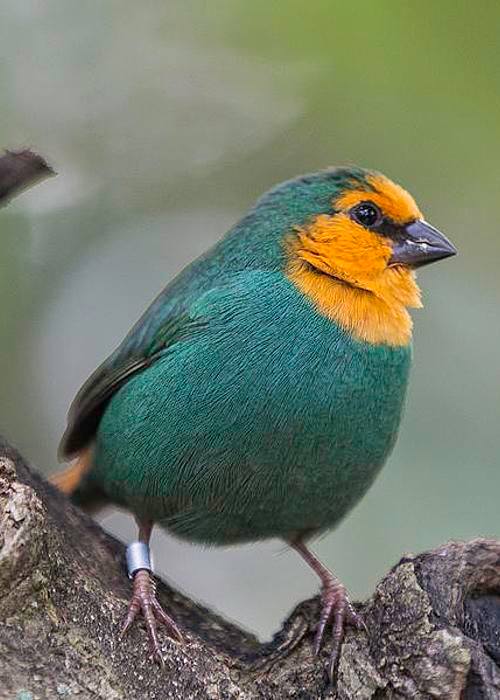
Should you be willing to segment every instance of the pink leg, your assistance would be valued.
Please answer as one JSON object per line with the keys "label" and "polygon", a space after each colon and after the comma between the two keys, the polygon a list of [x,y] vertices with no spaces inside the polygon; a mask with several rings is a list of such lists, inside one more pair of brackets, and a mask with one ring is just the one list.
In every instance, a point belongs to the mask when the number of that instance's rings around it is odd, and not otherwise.
{"label": "pink leg", "polygon": [[[133,623],[139,612],[141,612],[145,620],[153,661],[163,664],[163,658],[157,632],[158,622],[166,626],[171,636],[182,642],[183,640],[181,633],[173,619],[167,615],[156,598],[156,586],[149,569],[142,568],[135,571],[133,575],[133,593],[130,601],[126,618],[122,626],[120,634],[121,639]],[[138,540],[149,546],[153,522],[138,523],[139,531]]]}
{"label": "pink leg", "polygon": [[332,682],[335,672],[344,635],[345,624],[349,624],[359,629],[364,629],[365,625],[360,616],[354,609],[349,599],[345,588],[338,578],[324,566],[302,541],[298,540],[289,543],[316,573],[321,580],[322,588],[321,592],[322,606],[320,618],[317,626],[314,645],[315,653],[319,653],[325,634],[327,624],[331,622],[332,636],[333,643],[328,670],[329,677]]}

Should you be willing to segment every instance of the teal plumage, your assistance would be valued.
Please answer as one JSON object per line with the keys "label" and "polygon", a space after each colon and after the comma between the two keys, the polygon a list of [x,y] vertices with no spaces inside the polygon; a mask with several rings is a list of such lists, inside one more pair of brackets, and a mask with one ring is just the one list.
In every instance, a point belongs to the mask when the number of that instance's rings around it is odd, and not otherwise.
{"label": "teal plumage", "polygon": [[404,399],[411,349],[374,346],[353,340],[335,324],[311,311],[310,304],[280,273],[248,271],[235,274],[229,283],[204,294],[190,307],[187,335],[169,346],[151,366],[128,381],[111,400],[98,429],[92,477],[110,497],[132,506],[135,513],[149,516],[179,535],[203,542],[220,544],[278,536],[290,538],[298,530],[320,531],[335,524],[366,491],[394,443]]}
{"label": "teal plumage", "polygon": [[[66,456],[85,454],[75,469],[80,481],[77,496],[99,493],[133,511],[140,526],[140,538],[146,545],[154,522],[181,537],[206,544],[224,544],[280,537],[291,543],[322,578],[323,611],[315,640],[318,650],[326,624],[333,623],[332,673],[345,621],[361,624],[340,582],[317,561],[304,543],[312,535],[332,527],[342,519],[369,488],[394,445],[403,408],[411,357],[411,322],[405,307],[420,304],[412,268],[454,254],[453,246],[424,220],[410,195],[382,175],[357,168],[337,168],[291,180],[271,190],[214,248],[189,266],[167,286],[121,344],[80,390],[73,404],[60,452]],[[174,623],[159,607],[146,570],[134,573],[134,592],[125,630],[139,610],[155,609],[157,617],[179,635]],[[154,619],[145,615],[155,656],[160,655]],[[69,493],[77,482],[72,478],[58,485]]]}

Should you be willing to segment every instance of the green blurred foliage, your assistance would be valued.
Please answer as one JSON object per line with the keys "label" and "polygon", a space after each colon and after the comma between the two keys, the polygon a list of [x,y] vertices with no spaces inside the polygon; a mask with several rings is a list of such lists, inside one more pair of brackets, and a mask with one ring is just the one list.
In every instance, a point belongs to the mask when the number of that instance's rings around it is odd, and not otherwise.
{"label": "green blurred foliage", "polygon": [[[2,323],[0,327],[0,357],[3,370],[0,415],[2,431],[46,473],[56,468],[56,449],[67,406],[82,380],[120,339],[153,296],[175,272],[219,237],[261,192],[280,179],[335,163],[352,162],[381,170],[409,187],[429,219],[455,241],[461,256],[424,271],[420,277],[426,308],[416,314],[415,363],[405,420],[396,451],[375,487],[337,532],[318,542],[317,550],[356,594],[364,594],[403,551],[426,549],[448,538],[498,534],[500,387],[500,302],[498,202],[500,149],[500,61],[497,44],[500,4],[485,0],[479,8],[462,1],[360,0],[354,3],[325,0],[274,2],[231,0],[142,3],[57,0],[46,2],[7,0],[2,4],[0,30],[1,140],[6,147],[33,145],[53,163],[60,175],[27,193],[0,214]],[[254,628],[268,633],[293,601],[313,590],[314,582],[292,556],[274,557],[277,544],[222,552],[201,552],[159,536],[155,541],[158,567],[186,588]],[[113,513],[104,522],[124,539],[134,536],[131,522]]]}

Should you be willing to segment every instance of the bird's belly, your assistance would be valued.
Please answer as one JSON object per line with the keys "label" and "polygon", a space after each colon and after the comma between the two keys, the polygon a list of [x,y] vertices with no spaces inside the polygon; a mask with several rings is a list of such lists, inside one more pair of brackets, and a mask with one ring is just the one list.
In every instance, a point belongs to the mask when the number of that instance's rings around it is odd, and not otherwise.
{"label": "bird's belly", "polygon": [[[341,484],[330,475],[337,470],[335,464],[325,471],[319,488],[315,488],[310,482],[288,476],[277,481],[268,494],[246,494],[242,497],[233,491],[230,495],[207,502],[204,500],[200,502],[180,500],[169,515],[159,515],[157,523],[181,538],[206,544],[230,544],[248,542],[272,538],[292,539],[300,533],[318,533],[334,527],[362,497],[373,481],[381,466],[381,462],[363,469],[362,478],[357,478],[352,484]],[[145,515],[151,512],[151,501]]]}
{"label": "bird's belly", "polygon": [[371,426],[378,434],[368,440],[365,432],[368,427],[364,421],[333,422],[311,412],[308,426],[291,421],[278,430],[267,413],[270,430],[265,430],[256,415],[253,430],[228,452],[214,455],[190,483],[188,491],[175,507],[175,512],[159,519],[160,523],[181,537],[208,543],[225,543],[249,541],[274,537],[292,537],[295,533],[307,531],[318,532],[332,527],[345,516],[369,488],[389,453],[395,438],[395,429],[389,431],[385,425]]}
{"label": "bird's belly", "polygon": [[223,543],[289,536],[298,531],[327,529],[340,520],[368,489],[391,449],[397,432],[406,382],[406,362],[389,358],[382,373],[378,365],[385,357],[351,353],[343,364],[338,362],[334,367],[321,366],[305,375],[281,361],[243,365],[226,364],[224,374],[215,378],[210,368],[189,365],[177,375],[161,360],[133,380],[115,397],[103,419],[98,438],[95,477],[112,499],[127,505],[140,516],[150,518],[182,537],[208,543]]}

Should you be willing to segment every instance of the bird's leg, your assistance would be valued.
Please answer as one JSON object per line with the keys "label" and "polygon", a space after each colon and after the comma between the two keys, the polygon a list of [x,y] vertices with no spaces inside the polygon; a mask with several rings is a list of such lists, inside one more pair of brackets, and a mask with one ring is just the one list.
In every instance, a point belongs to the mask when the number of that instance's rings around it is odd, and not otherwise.
{"label": "bird's leg", "polygon": [[332,633],[332,648],[328,670],[328,674],[331,681],[333,680],[343,639],[345,625],[349,624],[359,629],[364,629],[365,625],[361,617],[354,609],[349,599],[346,589],[337,577],[323,565],[320,561],[301,540],[291,541],[290,544],[316,573],[320,579],[322,587],[321,592],[322,608],[316,631],[314,646],[315,653],[318,654],[325,634],[326,627],[330,622]]}
{"label": "bird's leg", "polygon": [[149,549],[149,542],[153,525],[153,522],[139,522],[139,528],[138,541],[131,543],[126,551],[128,572],[133,581],[133,594],[129,603],[128,612],[121,629],[120,638],[123,637],[135,619],[139,612],[142,612],[145,621],[149,639],[152,659],[163,665],[163,658],[157,632],[157,623],[159,622],[166,626],[170,635],[179,641],[183,641],[182,636],[174,620],[166,614],[157,599],[155,582],[152,577]]}

